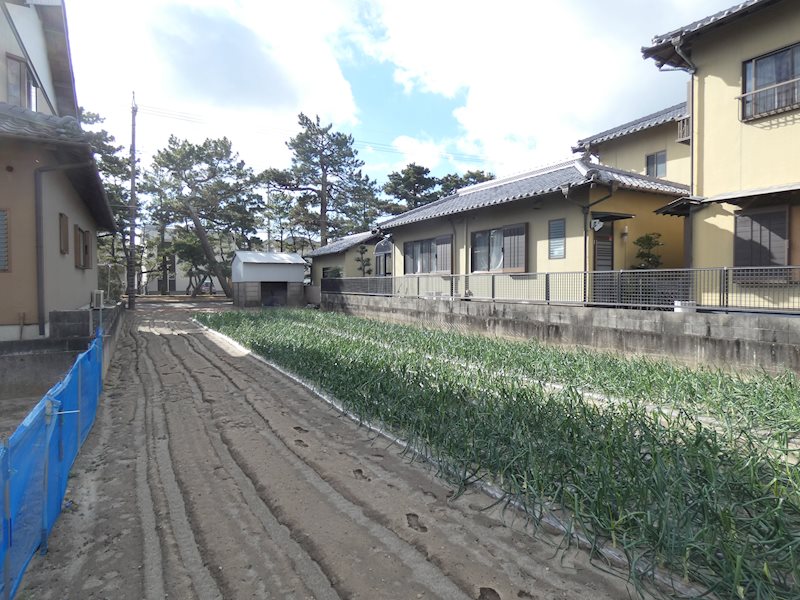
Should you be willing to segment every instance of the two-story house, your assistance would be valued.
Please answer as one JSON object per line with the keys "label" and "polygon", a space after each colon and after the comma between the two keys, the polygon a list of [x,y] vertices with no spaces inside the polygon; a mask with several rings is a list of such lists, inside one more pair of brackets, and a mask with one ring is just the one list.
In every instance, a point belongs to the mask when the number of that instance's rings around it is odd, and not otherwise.
{"label": "two-story house", "polygon": [[91,292],[97,287],[96,234],[98,230],[114,230],[115,224],[89,144],[77,121],[78,111],[70,55],[64,6],[60,0],[0,0],[0,340],[29,338],[48,335],[49,311],[75,309],[89,304]]}
{"label": "two-story house", "polygon": [[[690,75],[691,146],[690,181],[692,195],[674,204],[672,214],[690,215],[692,230],[690,264],[695,267],[783,267],[800,264],[800,5],[794,0],[750,0],[655,38],[643,51],[644,58],[653,59],[659,68],[686,70]],[[794,270],[760,272],[772,282],[793,277]],[[760,273],[752,270],[750,289]],[[785,286],[781,293],[790,293]]]}

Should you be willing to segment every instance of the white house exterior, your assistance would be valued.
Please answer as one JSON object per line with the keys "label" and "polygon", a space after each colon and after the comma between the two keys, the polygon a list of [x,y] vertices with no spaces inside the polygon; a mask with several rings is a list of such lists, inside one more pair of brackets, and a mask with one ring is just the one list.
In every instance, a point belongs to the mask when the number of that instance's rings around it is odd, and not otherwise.
{"label": "white house exterior", "polygon": [[299,254],[251,251],[237,251],[232,262],[233,299],[236,306],[301,306],[304,302],[304,280],[307,263]]}

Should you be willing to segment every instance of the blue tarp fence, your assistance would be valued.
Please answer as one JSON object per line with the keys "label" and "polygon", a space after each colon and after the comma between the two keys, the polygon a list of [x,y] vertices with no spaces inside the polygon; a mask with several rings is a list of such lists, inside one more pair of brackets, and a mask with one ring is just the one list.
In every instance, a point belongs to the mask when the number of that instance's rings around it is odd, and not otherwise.
{"label": "blue tarp fence", "polygon": [[9,599],[14,597],[27,566],[36,551],[46,552],[48,537],[61,511],[71,467],[94,422],[102,386],[103,352],[103,331],[99,328],[88,350],[79,355],[67,375],[46,393],[7,440],[0,445],[0,504],[2,519],[2,543],[0,547],[0,560],[3,576],[0,582],[0,598]]}

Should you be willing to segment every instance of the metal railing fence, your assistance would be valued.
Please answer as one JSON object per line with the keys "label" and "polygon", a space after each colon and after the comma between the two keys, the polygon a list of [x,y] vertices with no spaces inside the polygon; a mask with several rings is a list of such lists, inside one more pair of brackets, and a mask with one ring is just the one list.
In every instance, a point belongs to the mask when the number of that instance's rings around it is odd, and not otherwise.
{"label": "metal railing fence", "polygon": [[425,274],[394,277],[367,277],[322,279],[322,293],[430,298],[468,299],[492,301],[616,307],[642,309],[670,309],[684,305],[702,309],[734,311],[800,312],[800,266],[783,267],[752,267],[571,272],[527,273],[477,273],[465,275]]}
{"label": "metal railing fence", "polygon": [[102,329],[98,329],[94,340],[87,350],[79,355],[67,375],[45,394],[8,439],[0,444],[0,508],[2,512],[2,536],[0,544],[0,559],[3,575],[0,585],[0,597],[6,600],[14,597],[26,568],[37,549],[46,553],[48,537],[61,511],[71,467],[94,422],[102,386],[103,358]]}

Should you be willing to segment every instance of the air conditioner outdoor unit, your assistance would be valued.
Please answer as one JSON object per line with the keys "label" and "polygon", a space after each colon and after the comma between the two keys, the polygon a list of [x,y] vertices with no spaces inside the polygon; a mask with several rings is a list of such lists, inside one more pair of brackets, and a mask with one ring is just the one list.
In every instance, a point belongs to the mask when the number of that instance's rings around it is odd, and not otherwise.
{"label": "air conditioner outdoor unit", "polygon": [[92,308],[102,308],[104,305],[104,290],[94,290],[91,294],[91,301],[90,303]]}

